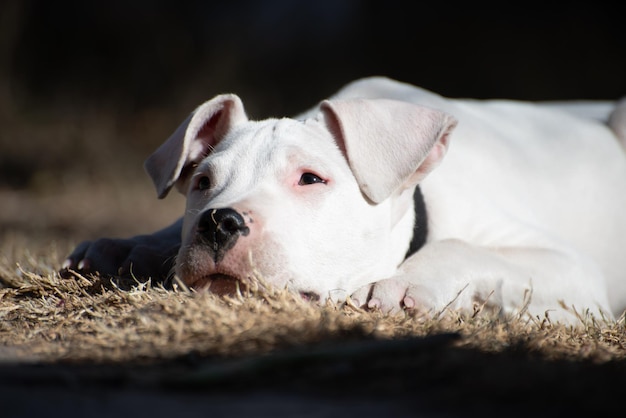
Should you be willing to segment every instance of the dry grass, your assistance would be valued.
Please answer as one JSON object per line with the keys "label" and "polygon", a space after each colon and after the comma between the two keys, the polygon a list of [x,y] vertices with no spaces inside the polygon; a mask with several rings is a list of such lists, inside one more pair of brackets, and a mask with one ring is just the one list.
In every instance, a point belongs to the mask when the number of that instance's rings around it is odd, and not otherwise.
{"label": "dry grass", "polygon": [[391,316],[376,312],[367,312],[349,304],[317,306],[285,291],[228,298],[222,298],[177,287],[168,289],[145,282],[133,282],[78,276],[74,279],[60,279],[56,272],[61,258],[57,244],[50,244],[33,254],[24,248],[11,251],[6,241],[2,253],[7,255],[0,262],[0,338],[4,360],[31,362],[78,362],[82,363],[151,362],[176,358],[192,353],[202,356],[237,357],[305,346],[331,341],[401,339],[456,332],[462,336],[454,345],[495,353],[515,348],[549,359],[592,360],[599,363],[626,357],[626,333],[622,319],[609,323],[582,316],[579,328],[551,323],[548,318],[512,318],[507,320],[495,318],[488,313],[479,313],[472,318],[450,312],[437,320],[406,314]]}

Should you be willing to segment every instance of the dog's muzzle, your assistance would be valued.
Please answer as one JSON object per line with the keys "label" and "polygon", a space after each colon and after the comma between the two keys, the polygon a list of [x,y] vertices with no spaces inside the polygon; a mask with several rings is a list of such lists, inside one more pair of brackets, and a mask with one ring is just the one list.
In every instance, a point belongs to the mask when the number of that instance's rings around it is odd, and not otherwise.
{"label": "dog's muzzle", "polygon": [[247,236],[250,232],[249,228],[246,226],[244,218],[236,210],[229,208],[222,208],[218,209],[207,209],[200,217],[197,228],[197,236],[200,241],[209,247],[209,251],[214,262],[217,263],[221,261],[226,253],[235,245],[240,235]]}

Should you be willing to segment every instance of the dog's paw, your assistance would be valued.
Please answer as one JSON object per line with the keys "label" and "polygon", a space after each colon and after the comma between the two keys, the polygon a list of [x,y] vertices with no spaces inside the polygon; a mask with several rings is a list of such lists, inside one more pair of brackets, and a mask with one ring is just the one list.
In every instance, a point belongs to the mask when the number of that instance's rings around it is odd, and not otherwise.
{"label": "dog's paw", "polygon": [[107,276],[131,276],[139,278],[151,278],[155,281],[162,282],[166,280],[173,266],[175,256],[179,246],[155,238],[151,236],[140,236],[128,239],[116,239],[104,238],[93,241],[86,241],[79,244],[63,263],[59,273],[61,277],[68,278],[72,277],[72,271],[84,274],[98,273]]}
{"label": "dog's paw", "polygon": [[422,312],[430,312],[434,310],[435,306],[435,299],[432,292],[424,286],[415,284],[401,276],[382,280],[370,284],[359,289],[351,295],[351,299],[356,306],[372,310],[379,310],[384,313],[394,314],[406,310],[416,310]]}

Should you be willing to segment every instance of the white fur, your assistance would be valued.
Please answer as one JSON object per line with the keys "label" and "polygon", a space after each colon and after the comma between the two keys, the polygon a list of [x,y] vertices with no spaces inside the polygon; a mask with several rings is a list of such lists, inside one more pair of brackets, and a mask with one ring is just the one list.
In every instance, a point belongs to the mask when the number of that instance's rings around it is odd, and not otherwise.
{"label": "white fur", "polygon": [[[269,284],[340,300],[350,295],[360,303],[392,312],[403,306],[436,313],[447,307],[472,311],[478,305],[492,306],[510,315],[527,309],[531,315],[569,322],[576,321],[571,308],[609,317],[620,314],[626,306],[626,258],[622,253],[626,243],[626,159],[616,134],[624,123],[610,129],[607,125],[614,103],[526,103],[510,101],[451,100],[410,85],[383,78],[371,78],[353,82],[327,101],[296,118],[248,121],[237,96],[220,95],[200,107],[145,164],[162,197],[175,183],[187,196],[182,245],[177,261],[177,273],[186,283],[201,288],[213,272],[227,274],[246,281],[261,277]],[[205,209],[230,207],[243,214],[251,234],[241,237],[220,263],[212,260],[196,239],[198,217]],[[412,193],[419,182],[427,206],[429,235],[425,247],[403,262],[410,241],[414,222]],[[297,185],[303,172],[311,172],[327,180],[326,184]],[[209,176],[212,188],[199,191],[195,186],[201,176]],[[625,118],[612,116],[614,126]]]}

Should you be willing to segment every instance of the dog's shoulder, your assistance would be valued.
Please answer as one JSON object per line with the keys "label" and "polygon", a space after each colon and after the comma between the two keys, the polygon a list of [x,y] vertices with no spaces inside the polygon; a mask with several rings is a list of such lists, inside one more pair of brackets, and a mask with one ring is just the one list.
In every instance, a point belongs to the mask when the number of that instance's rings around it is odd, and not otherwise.
{"label": "dog's shoulder", "polygon": [[380,76],[374,76],[356,80],[346,85],[329,99],[349,99],[353,98],[376,99],[388,99],[402,101],[445,110],[445,104],[448,100],[440,95],[421,87]]}

